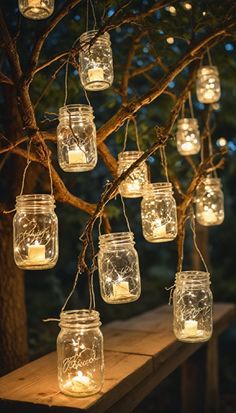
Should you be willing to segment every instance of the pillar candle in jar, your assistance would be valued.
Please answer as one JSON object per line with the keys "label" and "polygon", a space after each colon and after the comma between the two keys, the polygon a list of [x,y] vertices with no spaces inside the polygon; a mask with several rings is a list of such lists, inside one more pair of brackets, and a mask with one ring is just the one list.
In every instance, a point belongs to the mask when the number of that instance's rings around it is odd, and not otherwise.
{"label": "pillar candle in jar", "polygon": [[69,150],[68,153],[68,160],[69,164],[86,163],[86,157],[85,153],[81,150],[79,149],[75,149],[77,150]]}
{"label": "pillar candle in jar", "polygon": [[113,285],[113,297],[116,298],[120,298],[125,297],[130,295],[129,287],[129,283],[124,281]]}
{"label": "pillar candle in jar", "polygon": [[90,82],[101,81],[105,80],[104,79],[104,72],[102,68],[93,68],[88,70],[88,77]]}
{"label": "pillar candle in jar", "polygon": [[45,245],[41,245],[36,243],[35,244],[29,245],[28,248],[28,259],[33,262],[45,261]]}
{"label": "pillar candle in jar", "polygon": [[186,320],[184,323],[184,334],[187,336],[193,336],[197,335],[198,331],[198,322],[195,320]]}

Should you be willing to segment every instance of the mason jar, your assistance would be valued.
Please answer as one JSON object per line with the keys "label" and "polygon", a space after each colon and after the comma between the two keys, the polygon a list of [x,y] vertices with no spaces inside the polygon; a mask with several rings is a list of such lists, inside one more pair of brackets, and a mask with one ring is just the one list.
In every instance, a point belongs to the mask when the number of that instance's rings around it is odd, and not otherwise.
{"label": "mason jar", "polygon": [[219,225],[224,221],[224,197],[223,193],[221,189],[221,179],[212,177],[206,177],[198,186],[196,192],[196,218],[199,224],[206,226]]}
{"label": "mason jar", "polygon": [[100,288],[102,297],[104,301],[110,304],[120,304],[135,301],[139,298],[141,293],[140,272],[138,255],[134,247],[134,234],[131,232],[123,232],[119,233],[115,233],[100,235],[99,242],[100,250],[98,256],[98,265]]}
{"label": "mason jar", "polygon": [[[122,181],[119,187],[120,194],[124,197],[130,198],[141,197],[142,195],[143,185],[148,182],[148,170],[146,162],[143,162],[133,170],[125,180]],[[144,152],[140,151],[125,151],[118,154],[118,177],[129,168]]]}
{"label": "mason jar", "polygon": [[30,270],[40,270],[52,268],[55,266],[58,258],[58,222],[57,217],[54,211],[55,207],[54,197],[52,195],[42,194],[35,194],[31,195],[21,195],[16,197],[16,213],[13,220],[13,246],[15,263],[20,268]]}
{"label": "mason jar", "polygon": [[144,186],[143,197],[141,204],[141,213],[143,234],[145,239],[150,242],[163,242],[172,241],[177,235],[177,212],[175,198],[174,200],[172,189],[172,183],[163,182],[161,183],[149,183]]}
{"label": "mason jar", "polygon": [[27,18],[32,19],[38,20],[47,18],[53,13],[54,9],[54,0],[18,0],[19,8],[19,9],[23,16]]}
{"label": "mason jar", "polygon": [[108,32],[102,34],[93,41],[98,32],[97,30],[93,30],[83,33],[80,37],[80,43],[81,49],[79,54],[80,64],[80,76],[81,82],[83,86],[86,90],[92,91],[96,91],[103,90],[108,88],[112,85],[113,81],[113,62],[111,45],[110,36]]}
{"label": "mason jar", "polygon": [[197,97],[200,102],[208,104],[216,102],[220,99],[221,93],[221,89],[218,69],[216,66],[212,66],[203,66],[199,68],[197,73],[196,88]]}
{"label": "mason jar", "polygon": [[90,105],[81,105],[69,105],[59,108],[59,124],[57,130],[57,138],[58,158],[61,168],[66,172],[82,172],[91,170],[96,166],[97,160],[96,129],[94,122],[93,110]]}
{"label": "mason jar", "polygon": [[197,154],[200,150],[200,134],[197,119],[193,118],[183,118],[178,121],[177,126],[177,135],[176,133],[177,141],[177,147],[178,151],[181,155],[186,156]]}
{"label": "mason jar", "polygon": [[57,339],[58,378],[59,387],[62,393],[72,396],[81,397],[90,396],[99,392],[102,388],[104,377],[104,361],[103,338],[100,328],[101,323],[99,313],[94,310],[90,310],[83,309],[81,310],[65,311],[61,312],[59,325],[61,329]]}
{"label": "mason jar", "polygon": [[191,343],[202,342],[209,340],[212,334],[213,325],[212,316],[213,297],[210,287],[210,275],[208,272],[198,271],[183,271],[176,274],[175,287],[173,295],[173,325],[174,333],[178,340]]}

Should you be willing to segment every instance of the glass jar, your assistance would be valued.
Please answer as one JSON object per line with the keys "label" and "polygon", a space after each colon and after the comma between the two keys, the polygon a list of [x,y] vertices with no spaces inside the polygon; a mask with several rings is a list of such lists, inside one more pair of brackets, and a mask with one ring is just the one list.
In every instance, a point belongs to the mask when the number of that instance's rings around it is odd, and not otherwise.
{"label": "glass jar", "polygon": [[163,242],[172,241],[177,235],[177,214],[176,203],[172,193],[172,183],[162,182],[164,183],[150,183],[145,185],[143,191],[143,198],[141,204],[141,213],[143,234],[145,239],[150,242]]}
{"label": "glass jar", "polygon": [[110,39],[110,35],[106,32],[98,37],[97,37],[95,41],[93,39],[98,33],[97,29],[83,33],[80,37],[80,41],[81,49],[79,54],[80,64],[80,76],[81,82],[83,86],[86,90],[92,91],[96,91],[103,90],[108,88],[112,85],[113,81],[113,64],[111,44]]}
{"label": "glass jar", "polygon": [[13,246],[15,263],[19,268],[31,270],[39,270],[53,268],[57,262],[58,256],[58,222],[57,217],[54,211],[55,207],[54,196],[43,194],[34,194],[32,195],[21,195],[16,197],[16,213],[13,222]]}
{"label": "glass jar", "polygon": [[139,263],[138,255],[134,247],[134,234],[131,232],[124,232],[122,233],[115,233],[100,235],[99,242],[100,250],[98,256],[98,264],[100,287],[102,297],[104,301],[110,304],[120,304],[135,301],[138,299],[141,293],[141,289]]}
{"label": "glass jar", "polygon": [[204,66],[199,68],[197,73],[196,88],[197,97],[200,102],[209,104],[216,102],[220,99],[221,93],[219,74],[218,70],[216,66]]}
{"label": "glass jar", "polygon": [[181,155],[186,156],[197,154],[200,150],[200,134],[197,119],[193,118],[183,118],[178,121],[177,128],[177,135],[176,133],[177,141],[177,147],[178,151]]}
{"label": "glass jar", "polygon": [[206,226],[219,225],[224,221],[224,197],[223,193],[221,189],[221,182],[219,178],[207,177],[198,185],[196,192],[196,218],[199,224]]}
{"label": "glass jar", "polygon": [[19,8],[20,11],[24,17],[36,20],[44,19],[49,17],[53,12],[54,10],[54,0],[18,0]]}
{"label": "glass jar", "polygon": [[173,325],[174,333],[178,340],[191,343],[202,342],[209,340],[212,334],[213,323],[212,320],[212,311],[213,299],[210,287],[210,273],[199,271],[183,271],[177,273],[176,276],[175,287],[173,295]]}
{"label": "glass jar", "polygon": [[61,392],[67,395],[79,397],[83,397],[90,396],[99,392],[102,388],[104,376],[104,361],[103,338],[100,328],[101,324],[98,311],[90,310],[84,310],[63,311],[60,316],[60,321],[59,325],[61,329],[57,339],[58,375],[58,381]]}
{"label": "glass jar", "polygon": [[[146,162],[142,162],[134,171],[130,173],[128,177],[123,181],[121,183],[119,187],[120,194],[124,197],[130,198],[141,197],[142,195],[143,185],[148,182],[148,170]],[[144,152],[140,151],[126,151],[118,154],[118,177],[131,166]]]}
{"label": "glass jar", "polygon": [[61,168],[66,172],[82,172],[91,170],[96,166],[97,160],[96,129],[93,119],[94,119],[92,106],[87,105],[67,105],[59,109],[59,124],[57,129],[58,153],[58,158]]}

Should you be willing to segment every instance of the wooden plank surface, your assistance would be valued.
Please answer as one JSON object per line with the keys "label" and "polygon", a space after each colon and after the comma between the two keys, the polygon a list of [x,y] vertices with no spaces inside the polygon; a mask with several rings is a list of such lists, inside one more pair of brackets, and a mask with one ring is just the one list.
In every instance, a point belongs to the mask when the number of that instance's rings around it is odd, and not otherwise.
{"label": "wooden plank surface", "polygon": [[[121,413],[129,412],[169,374],[199,348],[203,344],[189,344],[178,342],[172,332],[172,316],[170,307],[164,306],[128,320],[111,323],[104,328],[105,342],[105,363],[106,367],[105,382],[101,393],[92,397],[81,399],[66,396],[61,394],[58,390],[56,374],[56,354],[52,353],[21,368],[7,375],[0,379],[0,413],[15,413],[22,412],[26,413],[63,412],[67,413],[77,411],[77,412],[100,413],[106,412]],[[220,333],[231,323],[234,316],[236,307],[231,304],[216,304],[214,311],[214,330],[216,335]]]}

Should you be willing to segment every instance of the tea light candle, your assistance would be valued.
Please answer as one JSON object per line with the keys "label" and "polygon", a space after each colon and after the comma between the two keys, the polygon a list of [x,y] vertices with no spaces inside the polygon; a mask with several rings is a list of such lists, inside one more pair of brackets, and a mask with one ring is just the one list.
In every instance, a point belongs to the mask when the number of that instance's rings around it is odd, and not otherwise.
{"label": "tea light candle", "polygon": [[198,322],[195,320],[186,320],[184,323],[184,334],[187,336],[194,336],[198,334]]}
{"label": "tea light candle", "polygon": [[36,263],[40,261],[44,261],[45,259],[45,245],[41,245],[36,243],[32,245],[29,245],[28,248],[28,259],[33,262],[37,262]]}
{"label": "tea light candle", "polygon": [[88,70],[88,77],[90,82],[101,81],[105,80],[104,79],[104,72],[102,68],[93,68]]}
{"label": "tea light candle", "polygon": [[119,298],[126,297],[130,295],[129,284],[129,283],[124,281],[113,285],[113,298]]}
{"label": "tea light candle", "polygon": [[204,98],[211,101],[214,97],[214,90],[209,89],[205,91],[204,94]]}
{"label": "tea light candle", "polygon": [[207,209],[209,210],[204,210],[201,215],[202,215],[202,220],[206,222],[207,223],[214,223],[217,219],[215,212],[211,209]]}
{"label": "tea light candle", "polygon": [[85,154],[82,150],[78,149],[76,150],[69,150],[68,153],[68,160],[69,164],[86,163],[86,158]]}
{"label": "tea light candle", "polygon": [[64,384],[64,388],[71,391],[78,393],[82,393],[86,391],[90,385],[91,380],[90,379],[90,378],[84,375],[83,374],[81,371],[78,371],[77,375],[73,377]]}
{"label": "tea light candle", "polygon": [[137,180],[135,181],[134,181],[130,183],[127,184],[127,189],[129,192],[133,192],[140,191],[140,184]]}
{"label": "tea light candle", "polygon": [[190,142],[184,142],[183,144],[182,142],[181,149],[182,151],[186,153],[192,152],[193,148],[193,144]]}
{"label": "tea light candle", "polygon": [[154,230],[153,231],[153,236],[157,238],[161,238],[166,237],[167,233],[166,232],[166,225],[162,225],[160,226],[155,226]]}

